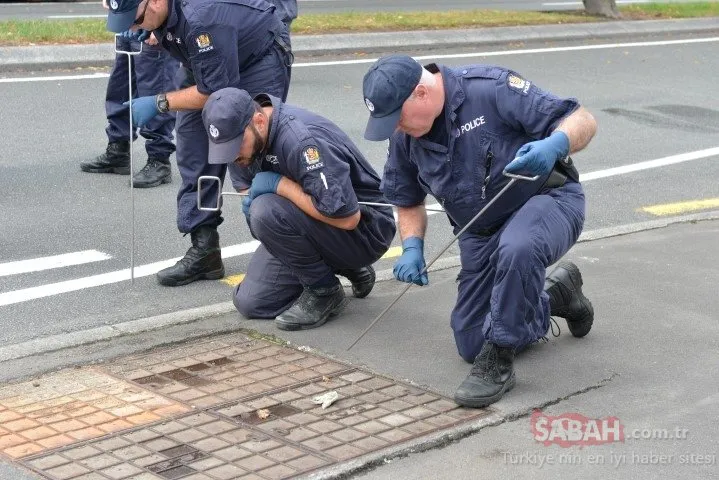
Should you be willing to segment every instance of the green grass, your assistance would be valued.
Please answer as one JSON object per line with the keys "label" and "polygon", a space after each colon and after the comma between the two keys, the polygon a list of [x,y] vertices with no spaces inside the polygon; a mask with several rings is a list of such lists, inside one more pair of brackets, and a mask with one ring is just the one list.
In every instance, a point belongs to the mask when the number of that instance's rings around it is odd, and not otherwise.
{"label": "green grass", "polygon": [[[356,13],[310,15],[300,16],[292,25],[292,35],[317,34],[347,32],[367,32],[446,29],[592,22],[611,20],[586,15],[582,11],[566,12],[550,12],[472,10],[468,11]],[[0,22],[0,46],[44,44],[79,44],[112,41],[112,35],[105,30],[105,19],[84,19],[80,20],[57,20],[11,21]],[[719,2],[637,4],[620,8],[625,20],[704,17],[719,16]]]}

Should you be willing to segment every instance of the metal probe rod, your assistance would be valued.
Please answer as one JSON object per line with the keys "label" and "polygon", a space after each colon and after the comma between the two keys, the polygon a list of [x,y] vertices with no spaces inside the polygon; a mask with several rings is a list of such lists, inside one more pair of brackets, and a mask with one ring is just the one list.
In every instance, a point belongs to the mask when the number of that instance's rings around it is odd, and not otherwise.
{"label": "metal probe rod", "polygon": [[[499,193],[491,199],[454,237],[424,268],[419,275],[426,273],[433,263],[441,257],[441,256],[476,220],[482,216],[484,212],[508,190],[518,179],[530,181],[536,180],[540,176],[528,177],[504,173],[505,175],[512,178]],[[348,351],[362,339],[365,335],[400,299],[409,289],[413,284],[408,282],[401,292],[370,324],[362,333],[347,349]]]}
{"label": "metal probe rod", "polygon": [[128,50],[130,51],[120,50],[117,47],[117,38],[122,34],[115,34],[115,53],[127,55],[128,67],[128,84],[129,118],[129,145],[130,167],[130,185],[131,207],[131,250],[130,254],[131,258],[131,266],[130,270],[131,276],[131,284],[134,284],[134,264],[135,242],[135,213],[134,190],[133,174],[134,170],[133,151],[134,129],[133,125],[132,106],[133,93],[132,90],[132,56],[138,55],[142,52],[143,42],[140,40],[140,49],[137,51]]}

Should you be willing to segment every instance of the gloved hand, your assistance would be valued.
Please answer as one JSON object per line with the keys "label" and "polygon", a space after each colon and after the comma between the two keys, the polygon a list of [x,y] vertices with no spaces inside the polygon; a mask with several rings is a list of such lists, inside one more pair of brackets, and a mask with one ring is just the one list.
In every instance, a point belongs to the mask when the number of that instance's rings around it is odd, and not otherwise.
{"label": "gloved hand", "polygon": [[250,201],[263,194],[272,193],[276,193],[278,185],[282,177],[280,174],[269,171],[263,171],[265,172],[260,172],[255,175],[252,181],[249,193]]}
{"label": "gloved hand", "polygon": [[428,284],[428,276],[426,272],[420,276],[420,272],[425,268],[425,263],[423,251],[423,239],[416,237],[409,237],[403,241],[403,253],[395,264],[393,271],[395,278],[400,281],[408,283],[414,283],[418,285],[423,286]]}
{"label": "gloved hand", "polygon": [[[142,127],[155,117],[159,112],[156,105],[155,96],[144,96],[132,100],[132,110],[133,124],[138,127]],[[130,102],[123,102],[123,105],[128,106]]]}
{"label": "gloved hand", "polygon": [[245,196],[242,200],[242,210],[244,215],[245,215],[248,222],[249,224],[250,216],[250,207],[252,200],[253,199],[249,196]]}
{"label": "gloved hand", "polygon": [[530,173],[533,175],[542,175],[550,173],[554,167],[556,161],[562,159],[568,155],[570,147],[569,137],[563,132],[559,131],[555,131],[552,135],[544,139],[527,143],[518,150],[513,161],[508,164],[505,168],[505,172],[518,174],[521,173]]}
{"label": "gloved hand", "polygon": [[123,37],[135,41],[144,41],[150,36],[150,32],[146,30],[140,29],[136,31],[127,30],[119,34]]}

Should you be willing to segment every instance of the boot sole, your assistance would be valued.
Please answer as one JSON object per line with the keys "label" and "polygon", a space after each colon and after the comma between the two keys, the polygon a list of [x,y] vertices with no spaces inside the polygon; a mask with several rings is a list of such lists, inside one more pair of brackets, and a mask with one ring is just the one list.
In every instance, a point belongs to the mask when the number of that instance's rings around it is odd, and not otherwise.
{"label": "boot sole", "polygon": [[169,279],[165,278],[157,277],[158,283],[164,286],[170,286],[170,287],[186,285],[195,281],[202,280],[217,280],[223,278],[225,273],[224,268],[222,269],[207,273],[198,274],[186,279],[180,280]]}
{"label": "boot sole", "polygon": [[161,180],[155,182],[143,184],[144,183],[137,183],[133,182],[133,187],[136,188],[150,188],[159,186],[163,184],[168,184],[172,182],[172,181],[171,177],[166,177]]}
{"label": "boot sole", "polygon": [[[570,316],[565,318],[566,322],[571,334],[576,338],[580,338],[586,336],[591,330],[593,324],[594,314],[593,306],[589,300],[584,295],[582,291],[583,281],[580,269],[570,262],[559,262],[552,273],[560,268],[566,271],[572,284],[578,286],[578,291],[579,301],[585,314],[578,316]],[[588,327],[583,324],[588,321]]]}
{"label": "boot sole", "polygon": [[89,173],[110,173],[122,175],[130,175],[130,167],[119,167],[97,168],[85,167],[81,165],[81,171]]}
{"label": "boot sole", "polygon": [[320,327],[332,318],[338,315],[344,309],[348,302],[349,301],[345,298],[342,302],[330,312],[328,316],[313,324],[301,324],[289,322],[285,322],[281,317],[277,317],[274,322],[278,329],[288,331],[306,330]]}
{"label": "boot sole", "polygon": [[505,384],[501,390],[496,394],[492,396],[479,398],[475,397],[471,398],[464,398],[455,394],[454,399],[457,404],[464,407],[475,408],[482,408],[494,403],[501,399],[505,394],[513,389],[516,383],[516,378],[514,372],[509,380]]}

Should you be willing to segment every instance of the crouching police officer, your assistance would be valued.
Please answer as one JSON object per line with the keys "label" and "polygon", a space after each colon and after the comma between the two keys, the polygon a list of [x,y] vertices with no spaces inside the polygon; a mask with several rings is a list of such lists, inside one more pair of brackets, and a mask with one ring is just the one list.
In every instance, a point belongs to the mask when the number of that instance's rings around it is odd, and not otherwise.
{"label": "crouching police officer", "polygon": [[240,190],[249,190],[242,207],[252,234],[261,244],[252,257],[245,277],[235,290],[234,303],[240,313],[249,318],[274,318],[278,328],[285,330],[309,329],[321,326],[345,306],[345,293],[336,274],[350,279],[354,296],[360,298],[369,294],[376,280],[372,265],[387,251],[396,232],[392,208],[361,205],[357,202],[385,202],[380,190],[380,177],[345,133],[329,120],[300,108],[283,103],[279,98],[263,94],[253,98],[244,90],[226,88],[213,93],[203,109],[203,120],[210,140],[209,161],[213,164],[235,163],[241,166],[243,181]]}
{"label": "crouching police officer", "polygon": [[[200,211],[197,207],[197,181],[200,176],[207,175],[224,178],[228,165],[212,165],[207,162],[208,138],[202,123],[201,110],[210,93],[229,86],[239,87],[255,93],[267,92],[285,100],[289,88],[291,64],[293,60],[287,26],[275,12],[275,5],[262,0],[111,0],[107,26],[110,31],[121,32],[129,28],[151,30],[169,53],[183,63],[181,90],[137,98],[132,105],[134,119],[140,127],[160,113],[176,110],[177,164],[183,181],[178,194],[178,229],[183,233],[190,233],[192,245],[183,258],[173,266],[157,273],[159,284],[170,286],[184,285],[200,279],[217,279],[224,276],[217,227],[224,221],[220,212]],[[216,184],[202,191],[207,198],[217,198]],[[236,176],[231,165],[230,177]]]}
{"label": "crouching police officer", "polygon": [[585,196],[569,154],[584,149],[596,132],[596,120],[574,99],[557,97],[514,72],[501,67],[482,65],[451,67],[430,64],[424,67],[408,56],[394,55],[379,59],[364,76],[363,91],[370,116],[364,136],[376,141],[389,139],[389,151],[382,184],[383,193],[390,202],[397,205],[403,253],[394,266],[396,279],[425,286],[428,282],[427,274],[419,275],[425,265],[423,243],[426,227],[425,196],[430,193],[443,205],[456,234],[510,181],[502,172],[541,177],[535,181],[518,181],[459,238],[461,268],[458,278],[458,297],[450,319],[460,357],[473,364],[472,371],[456,392],[455,401],[462,406],[483,407],[500,399],[515,383],[513,364],[515,353],[545,336],[550,326],[550,315],[563,316],[575,338],[588,334],[593,322],[593,307],[582,291],[582,278],[577,266],[561,261],[544,282],[547,267],[558,261],[576,242],[582,230],[585,216]]}

